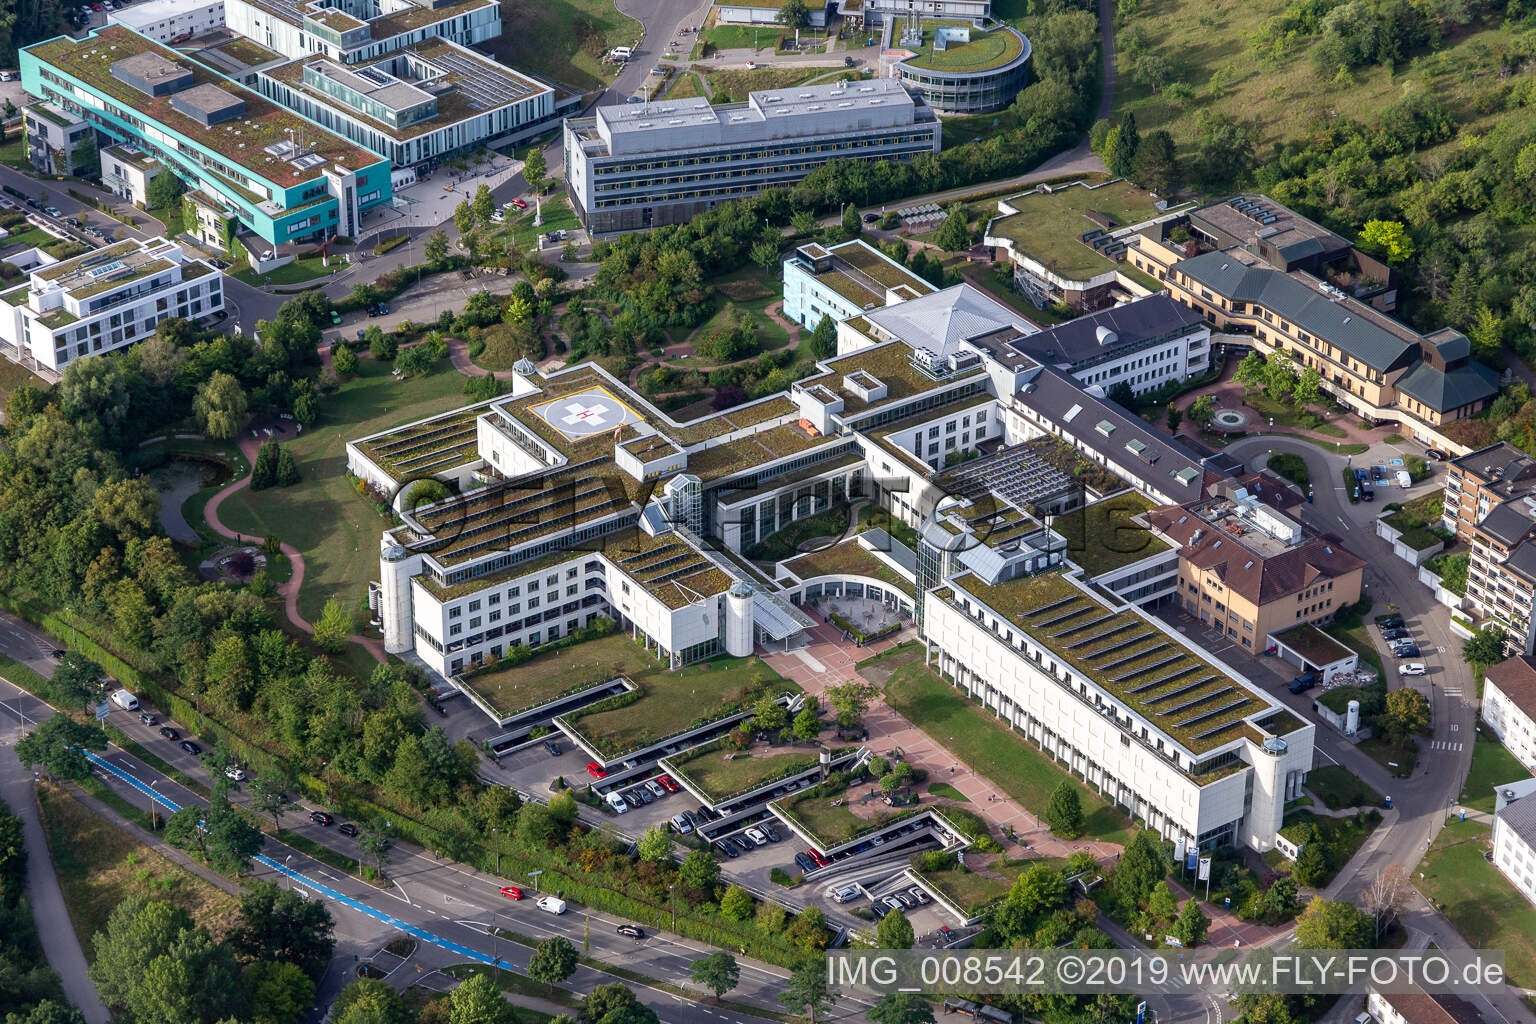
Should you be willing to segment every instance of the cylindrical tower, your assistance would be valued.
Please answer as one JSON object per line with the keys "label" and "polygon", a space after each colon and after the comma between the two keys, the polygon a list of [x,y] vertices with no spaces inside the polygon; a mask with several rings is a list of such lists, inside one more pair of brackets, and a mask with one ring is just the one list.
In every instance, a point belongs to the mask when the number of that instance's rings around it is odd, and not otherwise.
{"label": "cylindrical tower", "polygon": [[413,555],[386,534],[382,539],[380,560],[381,592],[378,611],[381,618],[386,653],[399,654],[410,650],[413,645],[411,578],[419,569],[420,555]]}
{"label": "cylindrical tower", "polygon": [[1358,731],[1360,716],[1360,702],[1357,700],[1349,700],[1347,707],[1345,730],[1346,735],[1353,735]]}
{"label": "cylindrical tower", "polygon": [[754,602],[752,586],[745,582],[738,582],[730,588],[727,595],[724,628],[724,642],[727,653],[732,656],[743,657],[752,655],[754,634],[753,606]]}

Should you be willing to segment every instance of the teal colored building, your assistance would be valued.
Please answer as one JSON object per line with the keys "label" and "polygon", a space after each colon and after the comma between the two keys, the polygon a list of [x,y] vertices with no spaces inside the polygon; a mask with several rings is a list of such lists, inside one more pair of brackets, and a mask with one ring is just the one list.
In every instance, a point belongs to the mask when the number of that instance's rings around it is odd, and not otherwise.
{"label": "teal colored building", "polygon": [[365,212],[391,201],[391,161],[237,84],[201,64],[123,26],[108,25],[77,40],[63,35],[20,50],[21,80],[26,91],[83,120],[112,142],[128,143],[158,159],[186,182],[198,217],[191,230],[203,240],[227,248],[241,227],[271,246],[322,241],[334,236],[356,237]]}

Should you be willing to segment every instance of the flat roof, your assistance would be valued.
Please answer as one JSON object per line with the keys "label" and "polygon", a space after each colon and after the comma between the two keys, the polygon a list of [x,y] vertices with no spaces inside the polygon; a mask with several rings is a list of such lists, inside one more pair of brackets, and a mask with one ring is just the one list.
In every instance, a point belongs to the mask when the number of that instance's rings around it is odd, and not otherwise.
{"label": "flat roof", "polygon": [[108,21],[126,25],[136,29],[208,7],[222,6],[221,0],[207,0],[203,2],[183,0],[145,0],[109,13]]}
{"label": "flat roof", "polygon": [[[983,71],[1004,66],[1029,53],[1029,43],[1023,35],[1010,27],[1001,25],[989,31],[978,30],[967,21],[923,22],[923,43],[914,50],[908,47],[900,47],[916,54],[903,62],[909,66],[920,69],[954,73]],[[935,47],[937,30],[942,27],[970,29],[970,39],[966,42],[952,41],[941,49]]]}
{"label": "flat roof", "polygon": [[[986,236],[1007,239],[1014,244],[1016,250],[1065,280],[1087,280],[1118,269],[1122,265],[1079,239],[1084,233],[1116,231],[1160,216],[1151,194],[1125,181],[1110,181],[1090,187],[1079,183],[1047,192],[1034,190],[1002,200],[1018,212],[997,217],[985,229]],[[1111,223],[1107,228],[1091,215],[1101,215]]]}
{"label": "flat roof", "polygon": [[1243,193],[1198,208],[1189,212],[1191,224],[1209,236],[1219,248],[1241,245],[1255,246],[1260,243],[1273,247],[1288,260],[1294,261],[1314,256],[1330,256],[1348,249],[1349,242],[1335,233],[1260,194]]}
{"label": "flat roof", "polygon": [[[285,189],[319,177],[320,165],[300,169],[287,158],[267,152],[266,147],[289,142],[289,132],[302,135],[308,149],[326,164],[340,164],[354,171],[379,163],[383,158],[177,54],[173,51],[125,27],[110,25],[93,30],[83,40],[62,36],[24,48],[35,57],[129,108],[222,156],[265,181]],[[192,71],[194,84],[214,84],[245,102],[245,111],[238,117],[208,127],[171,107],[177,93],[153,98],[111,76],[110,64],[141,54],[152,54]]]}

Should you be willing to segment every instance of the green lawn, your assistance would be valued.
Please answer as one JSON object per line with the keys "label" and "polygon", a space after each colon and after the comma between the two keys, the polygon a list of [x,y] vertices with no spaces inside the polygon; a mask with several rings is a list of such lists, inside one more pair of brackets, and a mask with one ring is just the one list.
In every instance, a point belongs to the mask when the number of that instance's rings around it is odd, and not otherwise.
{"label": "green lawn", "polygon": [[25,142],[21,132],[17,131],[15,135],[0,144],[0,163],[24,171],[32,171],[32,166],[27,154]]}
{"label": "green lawn", "polygon": [[532,207],[510,225],[511,238],[518,248],[526,250],[534,248],[539,234],[562,229],[573,231],[580,228],[580,223],[563,197],[543,198],[541,211],[542,223],[535,227],[534,220],[536,212]]}
{"label": "green lawn", "polygon": [[22,247],[34,247],[49,244],[58,241],[55,237],[35,227],[30,227],[25,230],[14,233],[8,236],[0,242],[5,248]]}
{"label": "green lawn", "polygon": [[1531,773],[1493,736],[1477,733],[1470,770],[1460,796],[1460,803],[1469,808],[1490,813],[1494,811],[1495,797],[1494,790],[1497,786],[1530,777]]}
{"label": "green lawn", "polygon": [[[774,25],[770,26],[717,25],[703,31],[700,36],[701,43],[720,49],[759,48],[775,49],[782,38],[789,34],[789,29]],[[810,34],[802,31],[802,39]]]}
{"label": "green lawn", "polygon": [[30,371],[7,359],[0,359],[0,409],[2,409],[11,391],[24,383],[43,390],[48,390],[51,385],[34,375]]}
{"label": "green lawn", "polygon": [[[889,808],[877,799],[871,799],[867,804],[859,802],[865,797],[878,796],[878,789],[871,786],[856,796],[847,790],[832,795],[816,790],[780,801],[779,805],[808,832],[822,849],[837,846],[862,834],[916,813],[917,807]],[[851,804],[860,807],[862,813],[856,813],[849,808]]]}
{"label": "green lawn", "polygon": [[306,558],[306,575],[299,601],[300,613],[313,622],[328,598],[338,594],[349,607],[364,598],[368,581],[376,574],[380,533],[388,524],[365,497],[359,496],[346,479],[345,442],[466,404],[462,375],[448,368],[404,382],[394,380],[388,367],[363,357],[357,376],[346,381],[322,403],[320,422],[284,443],[296,460],[303,480],[293,487],[237,492],[223,503],[220,515],[226,525],[244,534],[275,535],[297,546]]}
{"label": "green lawn", "polygon": [[1405,778],[1410,776],[1415,765],[1418,754],[1417,741],[1411,738],[1407,741],[1410,746],[1403,748],[1381,736],[1373,736],[1357,744],[1357,749],[1369,756],[1396,776]]}
{"label": "green lawn", "polygon": [[329,267],[323,266],[320,257],[316,256],[292,261],[267,273],[258,275],[247,265],[232,276],[252,286],[263,284],[286,285],[302,283],[318,279],[340,271],[345,265],[338,260],[332,260]]}
{"label": "green lawn", "polygon": [[999,67],[1018,57],[1022,50],[1021,38],[1011,32],[999,30],[988,32],[972,30],[969,42],[950,42],[942,51],[934,48],[937,27],[945,25],[963,25],[963,22],[936,22],[924,27],[922,45],[915,47],[919,54],[907,62],[915,67],[948,72],[980,70]]}
{"label": "green lawn", "polygon": [[1378,807],[1384,802],[1382,796],[1354,775],[1338,765],[1327,765],[1312,770],[1308,773],[1306,787],[1330,809],[1337,810],[1359,806]]}
{"label": "green lawn", "polygon": [[1065,858],[1034,858],[1014,860],[999,857],[979,870],[973,870],[957,865],[947,870],[934,872],[917,872],[922,880],[941,892],[945,897],[970,914],[978,913],[1004,897],[1012,887],[1019,874],[1033,865],[1040,863],[1053,867],[1065,866]]}
{"label": "green lawn", "polygon": [[1268,459],[1267,467],[1275,473],[1305,490],[1309,486],[1310,480],[1309,472],[1304,461],[1301,457],[1294,454],[1281,452],[1275,454]]}
{"label": "green lawn", "polygon": [[[886,702],[948,751],[992,781],[1034,814],[1044,813],[1053,789],[1064,779],[1075,778],[1029,744],[1025,737],[1003,724],[921,664],[911,664],[896,671],[884,688]],[[1080,794],[1087,819],[1087,836],[1123,845],[1135,834],[1127,817],[1088,787],[1079,783]]]}
{"label": "green lawn", "polygon": [[527,675],[551,674],[571,685],[624,675],[640,687],[640,698],[611,698],[563,717],[573,727],[606,756],[614,758],[755,702],[761,696],[801,690],[757,658],[720,658],[674,671],[620,633],[537,657],[509,671],[508,680],[514,686]]}
{"label": "green lawn", "polygon": [[168,237],[172,237],[186,230],[184,222],[185,207],[179,202],[172,207],[151,209],[146,211],[149,216],[154,218],[163,224]]}
{"label": "green lawn", "polygon": [[1018,250],[1032,256],[1049,269],[1069,279],[1081,280],[1115,269],[1116,264],[1079,240],[1079,236],[1100,226],[1085,215],[1090,210],[1107,215],[1117,228],[1159,216],[1150,194],[1122,180],[1091,189],[1073,186],[1048,195],[1039,193],[1016,197],[1009,202],[1020,212],[999,219],[992,227],[992,235],[1013,239]]}
{"label": "green lawn", "polygon": [[1146,528],[1131,521],[1131,516],[1150,510],[1151,503],[1132,491],[1085,507],[1056,519],[1054,526],[1067,539],[1067,556],[1091,577],[1116,569],[1167,550],[1168,545],[1159,540]]}
{"label": "green lawn", "polygon": [[1491,826],[1473,821],[1447,823],[1413,875],[1414,882],[1423,895],[1437,905],[1472,947],[1505,950],[1508,982],[1519,987],[1536,986],[1536,910],[1518,894],[1506,878],[1483,855],[1490,846]]}
{"label": "green lawn", "polygon": [[1320,831],[1332,862],[1332,869],[1327,879],[1319,887],[1326,886],[1346,865],[1380,823],[1381,819],[1380,811],[1374,808],[1361,814],[1361,820],[1357,823],[1354,817],[1338,818],[1319,815],[1309,810],[1301,809],[1287,813],[1284,818],[1285,826],[1311,821]]}
{"label": "green lawn", "polygon": [[716,803],[815,766],[819,756],[817,747],[776,753],[773,747],[761,746],[752,751],[735,751],[712,746],[701,752],[669,759],[668,763],[679,773],[698,786]]}
{"label": "green lawn", "polygon": [[608,51],[617,46],[639,46],[643,28],[638,21],[619,12],[612,0],[542,0],[508,9],[502,34],[484,44],[499,62],[587,92],[613,82],[617,67],[600,63]]}
{"label": "green lawn", "polygon": [[837,67],[790,67],[762,67],[754,69],[724,69],[708,73],[708,81],[711,91],[711,103],[746,102],[749,92],[788,88],[844,70]]}

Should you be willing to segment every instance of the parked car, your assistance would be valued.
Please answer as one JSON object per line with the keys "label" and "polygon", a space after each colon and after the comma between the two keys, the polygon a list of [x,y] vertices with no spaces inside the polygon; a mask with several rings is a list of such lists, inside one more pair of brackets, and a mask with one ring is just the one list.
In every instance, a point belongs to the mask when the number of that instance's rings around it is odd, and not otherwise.
{"label": "parked car", "polygon": [[1427,668],[1425,664],[1421,662],[1410,662],[1399,665],[1399,674],[1405,676],[1418,676],[1426,674]]}
{"label": "parked car", "polygon": [[885,841],[885,837],[881,835],[877,835],[870,840],[871,847],[879,847],[884,845]]}
{"label": "parked car", "polygon": [[646,937],[645,932],[639,927],[632,924],[624,923],[617,926],[616,930],[617,934],[629,937],[640,941]]}
{"label": "parked car", "polygon": [[870,909],[874,916],[879,920],[888,915],[892,908],[888,906],[883,902],[878,901],[873,903]]}
{"label": "parked car", "polygon": [[355,823],[345,822],[338,826],[338,831],[342,834],[351,837],[358,837],[360,830]]}
{"label": "parked car", "polygon": [[701,804],[694,813],[699,821],[710,821],[715,820],[718,816],[715,812]]}
{"label": "parked car", "polygon": [[643,804],[650,804],[656,799],[655,795],[646,787],[642,785],[636,787],[631,791],[639,797]]}
{"label": "parked car", "polygon": [[649,780],[644,784],[646,789],[656,798],[662,798],[666,796],[668,791],[655,780]]}
{"label": "parked car", "polygon": [[696,829],[700,827],[701,823],[699,819],[690,811],[685,811],[681,812],[680,816],[684,818],[692,828]]}
{"label": "parked car", "polygon": [[330,317],[333,325],[340,325],[342,322],[342,316],[337,310],[333,309],[330,312]]}
{"label": "parked car", "polygon": [[1445,453],[1433,448],[1426,449],[1426,457],[1431,460],[1436,461],[1445,461],[1448,457]]}
{"label": "parked car", "polygon": [[1293,694],[1300,694],[1316,685],[1318,681],[1317,672],[1308,670],[1292,680],[1288,687]]}
{"label": "parked car", "polygon": [[688,834],[693,831],[693,827],[682,813],[673,816],[670,820],[671,827],[680,834]]}
{"label": "parked car", "polygon": [[920,905],[926,905],[931,902],[931,898],[926,891],[919,886],[914,886],[907,890],[911,897]]}
{"label": "parked car", "polygon": [[158,716],[150,712],[142,712],[139,717],[142,723],[151,726],[157,725],[159,722]]}
{"label": "parked car", "polygon": [[525,898],[523,890],[517,886],[503,886],[500,890],[501,895],[506,898],[514,900],[521,900]]}
{"label": "parked car", "polygon": [[902,909],[910,909],[916,906],[916,902],[909,894],[902,892],[894,893],[892,898],[902,905]]}
{"label": "parked car", "polygon": [[839,889],[832,895],[835,902],[841,904],[846,903],[858,897],[861,891],[857,886],[849,885]]}
{"label": "parked car", "polygon": [[879,216],[871,211],[863,215],[863,219],[864,223],[871,224],[875,223],[879,220]]}
{"label": "parked car", "polygon": [[230,765],[225,768],[225,775],[229,779],[236,782],[242,782],[246,780],[247,776],[246,772],[239,765]]}
{"label": "parked car", "polygon": [[526,201],[520,198],[514,198],[510,204],[520,210],[525,210],[529,204]]}
{"label": "parked car", "polygon": [[793,856],[795,862],[802,872],[809,872],[815,869],[816,865],[805,853],[797,853]]}
{"label": "parked car", "polygon": [[1399,616],[1394,615],[1382,619],[1377,622],[1378,628],[1383,630],[1395,628],[1400,628],[1404,626],[1404,620]]}
{"label": "parked car", "polygon": [[1421,654],[1420,648],[1413,644],[1405,644],[1405,645],[1393,648],[1393,655],[1397,658],[1418,658]]}
{"label": "parked car", "polygon": [[643,806],[644,802],[634,791],[624,791],[621,795],[624,802],[632,809],[637,809]]}
{"label": "parked car", "polygon": [[195,742],[191,740],[184,740],[179,743],[180,749],[192,755],[200,755],[203,749]]}
{"label": "parked car", "polygon": [[1381,634],[1385,640],[1392,641],[1411,638],[1412,634],[1407,630],[1403,628],[1384,629]]}
{"label": "parked car", "polygon": [[716,849],[727,858],[733,859],[740,856],[734,844],[722,839],[715,843]]}
{"label": "parked car", "polygon": [[609,792],[605,797],[605,801],[613,809],[616,814],[625,814],[629,808],[628,804],[621,794],[617,792]]}
{"label": "parked car", "polygon": [[597,763],[593,761],[588,761],[585,767],[589,775],[598,780],[604,779],[607,775],[607,771]]}
{"label": "parked car", "polygon": [[881,899],[879,902],[885,905],[889,910],[900,910],[904,908],[899,900],[894,896],[889,895]]}
{"label": "parked car", "polygon": [[760,827],[770,842],[779,842],[780,836],[771,824],[764,822]]}
{"label": "parked car", "polygon": [[326,812],[318,810],[313,810],[310,815],[310,820],[322,826],[327,827],[331,826],[335,822],[333,816]]}
{"label": "parked car", "polygon": [[767,837],[761,829],[756,827],[752,827],[745,830],[744,834],[747,839],[751,841],[754,845],[759,847],[767,845],[768,841]]}
{"label": "parked car", "polygon": [[176,741],[180,739],[180,734],[176,729],[168,726],[162,726],[159,731],[162,737],[172,741]]}
{"label": "parked car", "polygon": [[819,867],[825,867],[830,863],[818,850],[814,848],[809,848],[805,851],[806,855]]}
{"label": "parked car", "polygon": [[543,746],[551,756],[559,756],[562,751],[557,741],[553,739],[544,739]]}
{"label": "parked car", "polygon": [[58,218],[62,217],[62,211],[55,207],[50,205],[44,207],[43,212],[51,217]]}

